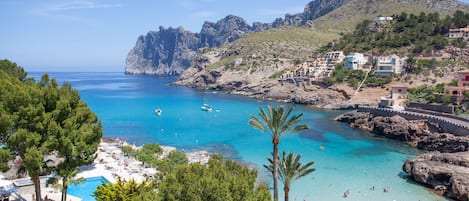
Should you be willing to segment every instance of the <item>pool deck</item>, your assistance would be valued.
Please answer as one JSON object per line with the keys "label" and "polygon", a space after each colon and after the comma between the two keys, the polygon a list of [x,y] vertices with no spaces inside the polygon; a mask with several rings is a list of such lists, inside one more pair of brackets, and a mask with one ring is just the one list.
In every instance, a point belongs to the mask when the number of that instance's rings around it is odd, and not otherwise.
{"label": "pool deck", "polygon": [[[19,187],[19,193],[10,197],[10,200],[29,201],[34,201],[33,197],[35,196],[35,190],[34,185],[28,185],[30,186],[25,186]],[[41,179],[41,194],[45,199],[46,195],[48,199],[55,201],[60,201],[61,199],[61,192],[60,192],[56,189],[49,187],[45,187],[46,179]],[[67,200],[74,201],[81,201],[82,199],[78,197],[68,194],[67,195]]]}
{"label": "pool deck", "polygon": [[[138,182],[145,180],[149,176],[151,176],[157,173],[157,169],[146,167],[140,162],[130,157],[124,156],[121,147],[128,144],[122,141],[116,140],[111,142],[102,140],[98,147],[97,157],[94,163],[90,165],[80,167],[80,173],[78,173],[76,177],[90,178],[93,177],[103,177],[114,184],[119,176],[126,181],[133,179]],[[10,200],[32,201],[35,194],[34,184],[32,185],[23,178],[19,180],[19,194],[11,196]],[[41,184],[42,196],[55,201],[61,200],[61,193],[59,190],[45,186],[47,178],[41,178]],[[190,163],[199,163],[206,164],[210,156],[209,152],[203,151],[198,151],[194,152],[186,153]],[[166,157],[171,151],[176,150],[176,147],[164,146],[160,146],[163,150],[162,158]],[[81,198],[67,194],[67,200],[76,201],[81,201]],[[129,145],[136,149],[140,148],[133,145]]]}
{"label": "pool deck", "polygon": [[[121,149],[122,146],[130,146],[137,150],[141,148],[134,145],[127,144],[126,142],[117,139],[112,141],[106,141],[102,140],[98,147],[97,156],[93,164],[81,167],[80,172],[77,176],[86,178],[102,176],[112,183],[115,183],[118,177],[119,177],[127,181],[132,179],[138,182],[145,180],[148,176],[152,176],[158,172],[155,168],[149,167],[145,167],[143,163],[131,157],[125,156]],[[190,163],[198,163],[207,164],[210,154],[206,151],[196,151],[194,152],[185,153]],[[159,146],[163,149],[163,153],[160,157],[160,159],[164,158],[172,151],[176,150],[176,147],[166,146]]]}

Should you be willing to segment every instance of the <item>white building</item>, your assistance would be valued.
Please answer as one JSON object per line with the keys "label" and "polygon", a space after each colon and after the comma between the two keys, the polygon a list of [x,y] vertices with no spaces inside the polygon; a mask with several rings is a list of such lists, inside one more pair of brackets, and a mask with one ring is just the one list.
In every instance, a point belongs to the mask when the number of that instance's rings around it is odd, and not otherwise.
{"label": "white building", "polygon": [[376,66],[376,70],[375,68],[374,74],[378,76],[389,77],[393,75],[394,74],[400,74],[404,72],[404,70],[405,58],[401,58],[394,54],[389,56],[377,57]]}
{"label": "white building", "polygon": [[380,16],[378,17],[377,17],[373,20],[377,23],[380,23],[389,22],[393,20],[393,17],[385,16]]}
{"label": "white building", "polygon": [[405,86],[391,86],[391,92],[389,96],[387,96],[381,97],[380,107],[388,107],[392,108],[396,110],[404,110],[405,104],[406,99],[407,101],[407,87]]}
{"label": "white building", "polygon": [[328,63],[333,64],[339,63],[343,61],[345,57],[343,51],[330,51],[332,52],[327,52],[325,56],[324,57],[327,61]]}
{"label": "white building", "polygon": [[458,38],[469,39],[469,26],[463,28],[449,29],[449,32],[448,37],[451,38]]}
{"label": "white building", "polygon": [[352,53],[346,56],[345,55],[344,64],[345,68],[355,70],[359,70],[363,69],[363,66],[367,63],[368,59],[368,57],[363,54],[359,53]]}

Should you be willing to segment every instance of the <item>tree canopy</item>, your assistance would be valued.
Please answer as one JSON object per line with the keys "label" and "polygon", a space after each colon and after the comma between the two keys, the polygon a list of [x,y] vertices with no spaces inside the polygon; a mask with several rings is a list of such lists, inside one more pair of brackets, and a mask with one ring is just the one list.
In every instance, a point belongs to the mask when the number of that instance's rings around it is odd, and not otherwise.
{"label": "tree canopy", "polygon": [[[31,78],[27,78],[26,72],[14,63],[7,60],[1,60],[0,65],[0,142],[4,147],[0,153],[0,160],[6,161],[17,155],[21,158],[21,169],[27,172],[35,184],[37,201],[41,199],[39,181],[39,175],[47,173],[47,169],[56,169],[59,175],[65,179],[62,183],[66,184],[66,179],[73,177],[75,171],[79,166],[89,164],[93,162],[98,145],[102,136],[102,127],[97,117],[80,98],[77,90],[67,83],[60,86],[55,79],[50,79],[46,73],[38,82]],[[54,155],[58,161],[63,161],[56,167],[47,167],[43,158],[48,155]]]}
{"label": "tree canopy", "polygon": [[191,164],[178,166],[167,175],[158,187],[158,192],[160,200],[200,201],[204,200],[209,201],[223,201],[244,200],[248,201],[261,200],[271,200],[271,196],[268,188],[266,184],[262,184],[256,187],[254,186],[257,175],[257,170],[249,168],[229,159],[223,161],[221,155],[213,155],[209,161],[208,166],[200,164]]}

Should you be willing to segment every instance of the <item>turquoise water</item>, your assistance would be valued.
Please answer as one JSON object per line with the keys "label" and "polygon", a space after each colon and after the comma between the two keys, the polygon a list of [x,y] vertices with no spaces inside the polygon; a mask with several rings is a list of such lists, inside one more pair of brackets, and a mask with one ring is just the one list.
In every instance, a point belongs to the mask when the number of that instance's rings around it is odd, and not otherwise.
{"label": "turquoise water", "polygon": [[73,195],[79,197],[84,201],[95,201],[95,199],[93,196],[93,194],[97,187],[101,185],[103,181],[105,183],[109,183],[109,182],[106,178],[102,177],[90,177],[92,178],[87,178],[85,179],[85,183],[76,185],[70,185],[68,188],[68,194]]}
{"label": "turquoise water", "polygon": [[[247,124],[250,114],[257,114],[259,107],[264,107],[268,104],[277,105],[281,103],[262,101],[239,96],[200,91],[184,87],[175,87],[168,84],[176,78],[166,77],[134,76],[121,73],[51,73],[50,75],[61,81],[69,82],[78,89],[82,97],[103,122],[105,137],[119,137],[138,145],[153,142],[174,146],[184,151],[205,150],[221,153],[226,156],[259,168],[260,181],[270,182],[267,172],[262,168],[272,149],[271,137],[254,129]],[[338,200],[383,201],[436,201],[445,199],[431,193],[426,189],[403,179],[401,167],[404,160],[413,156],[418,152],[402,143],[369,136],[365,132],[351,128],[346,124],[333,121],[334,116],[342,112],[312,109],[299,105],[295,105],[295,112],[304,112],[304,122],[312,129],[282,137],[279,149],[301,154],[303,162],[314,161],[315,172],[292,184],[290,200],[310,200],[331,201]],[[214,107],[212,112],[201,111],[200,106],[205,102]],[[161,117],[154,114],[156,107],[163,110]],[[341,197],[346,189],[352,193],[346,198]],[[383,192],[384,186],[390,186],[390,192]],[[281,196],[284,187],[279,186]],[[320,150],[319,146],[324,146],[325,150]],[[40,76],[34,72],[33,77]],[[374,186],[376,190],[370,190]]]}

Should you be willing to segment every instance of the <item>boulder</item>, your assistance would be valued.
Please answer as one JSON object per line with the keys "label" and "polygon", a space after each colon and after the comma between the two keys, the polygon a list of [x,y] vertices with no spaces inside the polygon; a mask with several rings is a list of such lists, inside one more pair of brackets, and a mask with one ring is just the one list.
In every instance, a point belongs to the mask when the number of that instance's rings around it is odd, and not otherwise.
{"label": "boulder", "polygon": [[445,133],[442,134],[438,133],[432,133],[434,134],[430,135],[424,137],[419,140],[417,144],[417,148],[425,150],[434,151],[438,151],[446,153],[449,152],[449,153],[469,151],[469,138],[465,137],[461,137],[455,136],[451,134]]}
{"label": "boulder", "polygon": [[402,167],[403,171],[407,173],[410,179],[416,181],[436,190],[437,191],[448,197],[463,201],[468,201],[469,183],[469,152],[449,153],[430,152],[423,154],[411,159],[406,160]]}

